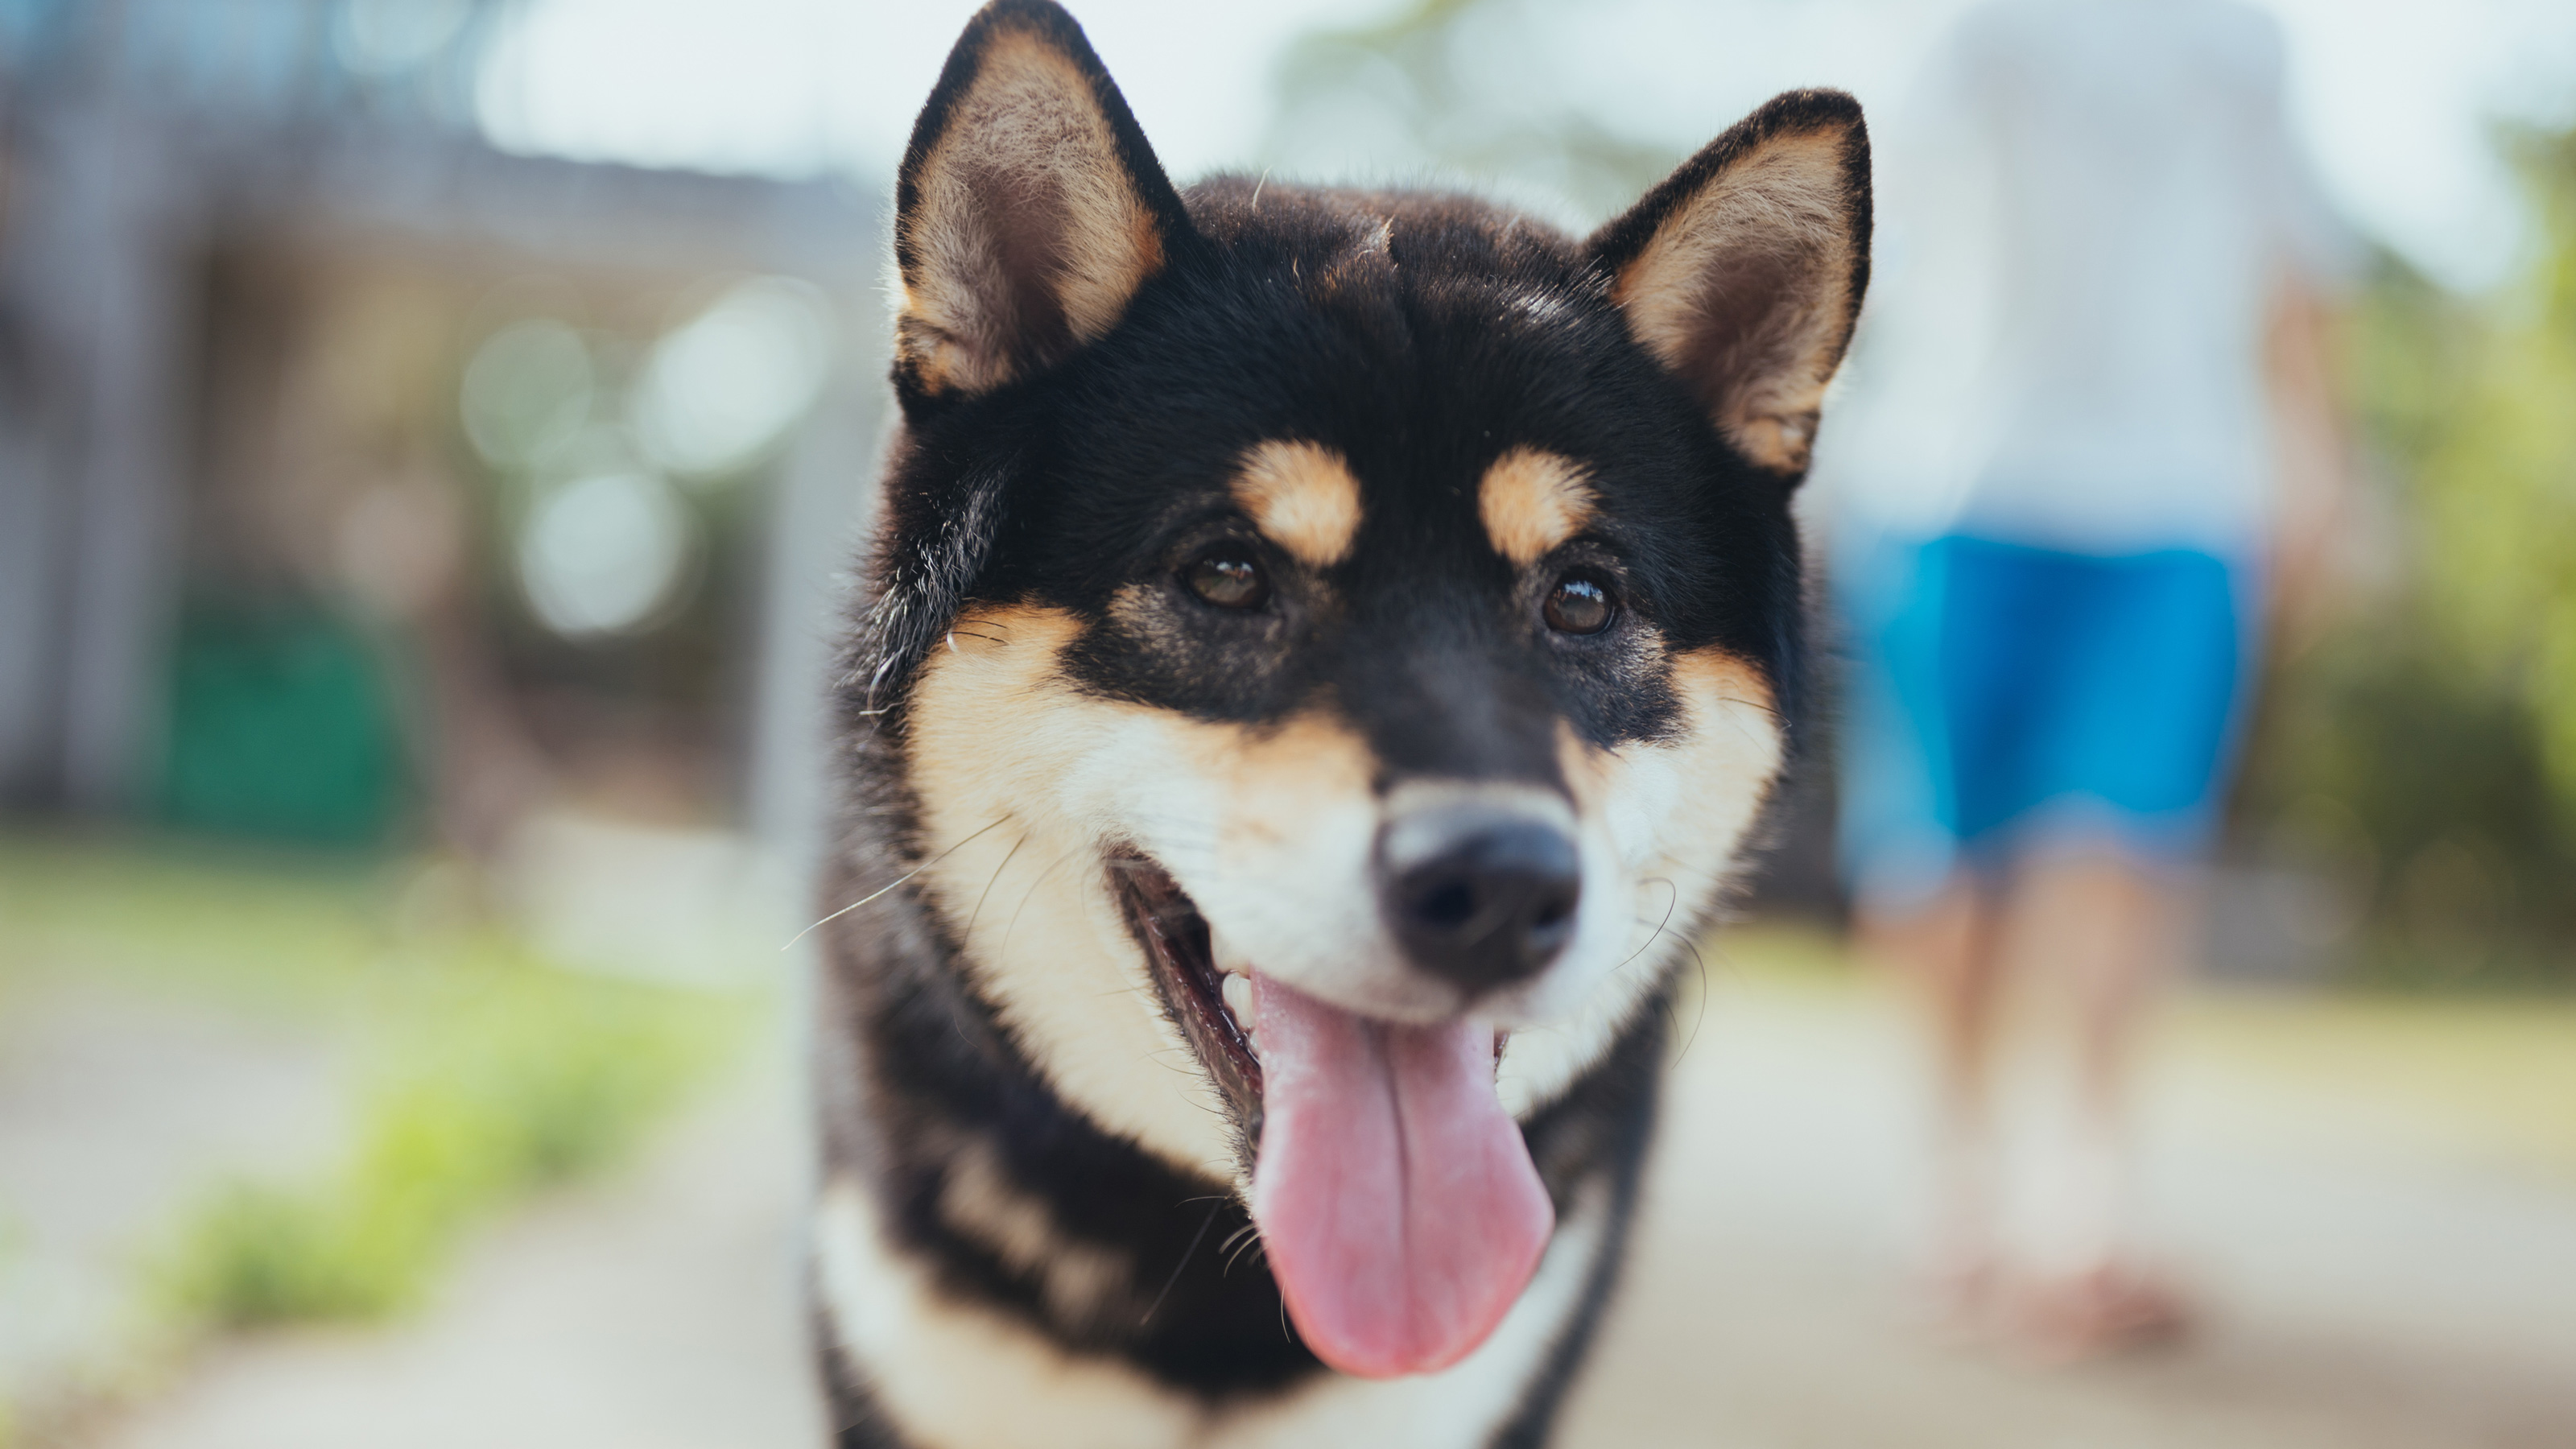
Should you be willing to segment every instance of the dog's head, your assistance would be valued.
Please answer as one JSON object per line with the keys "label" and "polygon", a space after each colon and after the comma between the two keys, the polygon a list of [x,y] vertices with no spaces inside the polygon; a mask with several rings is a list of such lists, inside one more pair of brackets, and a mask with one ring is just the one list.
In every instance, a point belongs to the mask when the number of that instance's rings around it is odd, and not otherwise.
{"label": "dog's head", "polygon": [[1868,226],[1866,137],[1848,96],[1793,92],[1762,107],[1587,241],[1462,197],[1321,191],[1229,178],[1177,193],[1078,28],[1052,4],[1001,0],[968,26],[922,116],[899,175],[897,387],[907,422],[888,475],[872,612],[850,688],[854,729],[877,732],[912,821],[917,881],[975,988],[1064,1100],[1156,1153],[1243,1183],[1300,1326],[1328,1361],[1365,1373],[1433,1368],[1472,1349],[1517,1294],[1546,1238],[1549,1207],[1511,1125],[1585,1071],[1658,986],[1731,870],[1786,751],[1798,663],[1799,565],[1789,502],[1865,285]]}

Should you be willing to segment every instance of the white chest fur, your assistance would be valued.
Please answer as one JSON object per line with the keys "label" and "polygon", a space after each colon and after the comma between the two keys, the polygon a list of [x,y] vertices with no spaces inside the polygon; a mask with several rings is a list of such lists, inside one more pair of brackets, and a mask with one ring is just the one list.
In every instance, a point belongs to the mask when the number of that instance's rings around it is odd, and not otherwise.
{"label": "white chest fur", "polygon": [[1460,1364],[1438,1374],[1382,1382],[1327,1375],[1286,1394],[1215,1406],[1164,1387],[1118,1360],[1071,1354],[1016,1319],[941,1292],[922,1264],[888,1246],[873,1199],[861,1185],[844,1178],[827,1187],[817,1218],[817,1260],[826,1316],[835,1344],[908,1443],[928,1449],[1281,1449],[1322,1444],[1403,1444],[1418,1449],[1469,1449],[1485,1443],[1520,1402],[1582,1296],[1601,1249],[1609,1196],[1598,1183],[1585,1190],[1563,1222],[1528,1289],[1487,1343]]}

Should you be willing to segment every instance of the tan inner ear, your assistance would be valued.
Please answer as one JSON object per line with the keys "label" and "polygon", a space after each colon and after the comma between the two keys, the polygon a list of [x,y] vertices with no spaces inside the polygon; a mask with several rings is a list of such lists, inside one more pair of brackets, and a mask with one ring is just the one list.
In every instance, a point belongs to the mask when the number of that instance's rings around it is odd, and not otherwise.
{"label": "tan inner ear", "polygon": [[[1137,289],[1165,260],[1153,216],[1136,194],[1087,77],[1072,60],[1033,32],[1003,30],[988,41],[975,80],[959,99],[919,173],[919,207],[907,225],[918,262],[901,280],[897,346],[927,390],[981,392],[1011,380],[1031,340],[1015,334],[1033,321],[1020,308],[1024,288],[1041,285],[1054,300],[1073,344],[1093,341],[1114,326]],[[1051,224],[1053,232],[1037,277],[1015,277],[1003,227]]]}
{"label": "tan inner ear", "polygon": [[1263,535],[1299,561],[1313,568],[1328,568],[1348,557],[1363,516],[1359,486],[1340,453],[1313,443],[1272,440],[1248,450],[1232,488],[1233,496]]}
{"label": "tan inner ear", "polygon": [[1527,447],[1515,447],[1490,466],[1481,481],[1478,500],[1481,519],[1495,550],[1516,564],[1525,566],[1548,554],[1579,533],[1593,515],[1595,499],[1581,467],[1563,456]]}
{"label": "tan inner ear", "polygon": [[[1641,340],[1675,371],[1713,385],[1720,425],[1755,462],[1781,472],[1802,472],[1809,460],[1815,423],[1848,326],[1853,239],[1848,226],[1843,132],[1828,130],[1776,137],[1717,177],[1663,222],[1639,255],[1616,278],[1613,295]],[[1745,286],[1770,289],[1769,299],[1737,295]],[[1728,336],[1712,336],[1737,317],[1745,321]]]}

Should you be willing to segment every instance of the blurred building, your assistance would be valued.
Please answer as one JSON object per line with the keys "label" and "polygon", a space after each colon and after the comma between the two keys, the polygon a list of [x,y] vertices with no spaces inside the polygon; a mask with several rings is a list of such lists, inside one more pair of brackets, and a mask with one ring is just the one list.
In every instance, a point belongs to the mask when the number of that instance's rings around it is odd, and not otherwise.
{"label": "blurred building", "polygon": [[876,206],[847,185],[684,174],[503,154],[479,138],[471,117],[485,56],[510,7],[495,0],[0,0],[0,804],[147,817],[317,839],[377,839],[394,820],[424,821],[469,849],[534,797],[623,759],[683,797],[672,809],[794,830],[809,813],[807,714],[827,649],[821,599],[845,551],[873,449]]}

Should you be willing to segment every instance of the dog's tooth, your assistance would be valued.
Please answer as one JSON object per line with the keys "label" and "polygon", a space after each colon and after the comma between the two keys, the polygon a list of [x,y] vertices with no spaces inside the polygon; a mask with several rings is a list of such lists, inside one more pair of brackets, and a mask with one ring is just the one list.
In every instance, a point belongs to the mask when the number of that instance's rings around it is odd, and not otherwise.
{"label": "dog's tooth", "polygon": [[1240,952],[1234,949],[1222,932],[1211,921],[1209,929],[1211,962],[1221,974],[1231,977],[1248,977],[1252,969],[1249,959]]}
{"label": "dog's tooth", "polygon": [[1223,977],[1221,991],[1225,1007],[1238,1025],[1249,1032],[1253,1018],[1252,983],[1247,975],[1229,974]]}

